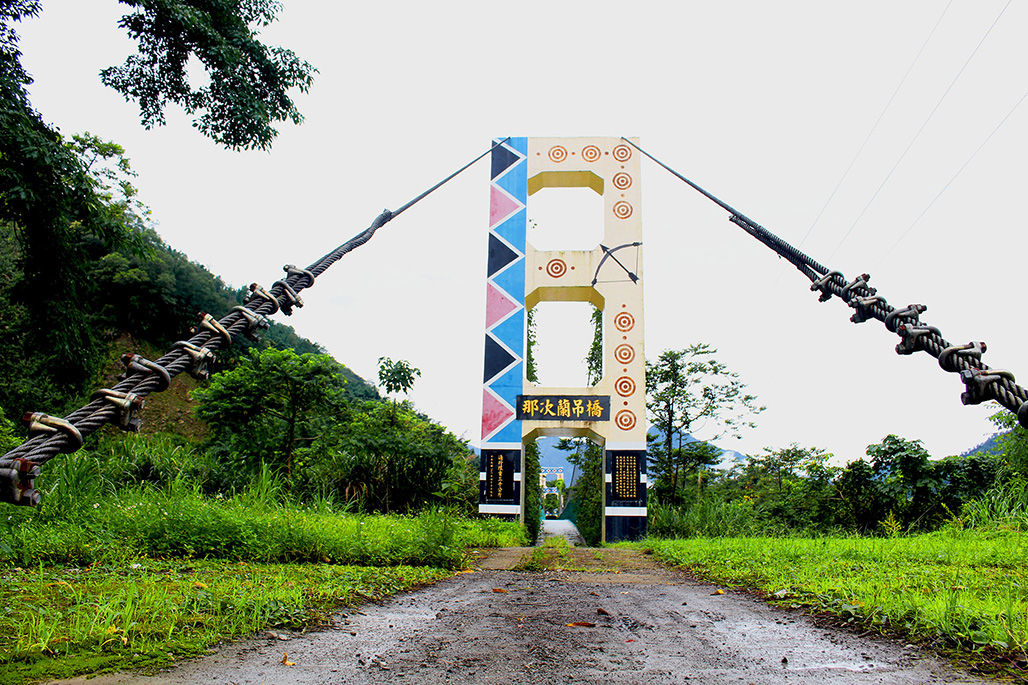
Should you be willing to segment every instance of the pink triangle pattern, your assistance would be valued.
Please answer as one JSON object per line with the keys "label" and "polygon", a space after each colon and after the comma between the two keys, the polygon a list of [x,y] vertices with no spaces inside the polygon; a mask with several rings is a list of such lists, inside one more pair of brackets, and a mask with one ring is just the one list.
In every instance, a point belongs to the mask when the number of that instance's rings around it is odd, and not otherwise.
{"label": "pink triangle pattern", "polygon": [[486,322],[486,329],[489,330],[497,323],[503,319],[510,313],[520,307],[502,291],[495,287],[491,283],[487,283]]}
{"label": "pink triangle pattern", "polygon": [[509,422],[514,415],[514,411],[504,403],[487,390],[483,390],[482,433],[482,439],[485,440]]}
{"label": "pink triangle pattern", "polygon": [[490,203],[490,228],[493,228],[523,206],[504,192],[495,184],[491,184],[490,188],[491,192]]}

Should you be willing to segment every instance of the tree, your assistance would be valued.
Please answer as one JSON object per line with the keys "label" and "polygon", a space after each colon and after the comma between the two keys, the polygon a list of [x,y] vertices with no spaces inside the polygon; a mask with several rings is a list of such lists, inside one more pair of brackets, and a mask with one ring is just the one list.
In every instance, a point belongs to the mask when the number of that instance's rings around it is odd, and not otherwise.
{"label": "tree", "polygon": [[378,375],[380,383],[387,393],[393,393],[402,392],[407,395],[413,386],[416,377],[421,377],[421,371],[404,360],[393,361],[388,357],[380,357],[378,361],[379,365]]}
{"label": "tree", "polygon": [[347,413],[341,394],[345,383],[342,378],[340,365],[328,355],[298,354],[290,350],[250,351],[235,368],[215,375],[207,388],[194,390],[194,398],[200,402],[197,415],[211,426],[216,442],[221,443],[228,465],[240,468],[243,475],[252,474],[263,463],[273,466],[289,478],[298,465],[294,458],[301,446],[309,450],[330,434],[331,424]]}
{"label": "tree", "polygon": [[[647,405],[653,425],[660,432],[662,439],[661,449],[651,461],[657,478],[670,478],[670,493],[677,493],[680,475],[688,454],[675,453],[674,436],[678,436],[678,450],[684,449],[687,436],[709,428],[709,441],[727,435],[737,435],[742,428],[755,426],[749,418],[765,409],[755,405],[756,397],[745,392],[746,386],[738,380],[737,374],[729,371],[727,367],[714,359],[715,349],[701,342],[680,351],[670,350],[663,352],[655,363],[647,362],[646,373]],[[696,457],[701,453],[693,451]]]}

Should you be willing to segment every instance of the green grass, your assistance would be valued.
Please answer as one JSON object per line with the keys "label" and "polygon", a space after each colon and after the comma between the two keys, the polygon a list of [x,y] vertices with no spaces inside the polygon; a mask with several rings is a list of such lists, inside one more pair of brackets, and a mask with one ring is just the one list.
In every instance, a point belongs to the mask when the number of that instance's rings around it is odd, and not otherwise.
{"label": "green grass", "polygon": [[192,561],[187,563],[141,559],[131,562],[82,568],[10,569],[0,574],[0,671],[8,684],[130,668],[158,667],[181,657],[200,655],[221,639],[250,635],[261,628],[280,626],[295,628],[323,623],[332,609],[399,592],[450,575],[449,571],[426,567],[367,568],[318,564],[289,565]]}
{"label": "green grass", "polygon": [[673,540],[648,540],[656,556],[664,562],[681,566],[706,579],[758,589],[785,604],[838,615],[842,620],[887,631],[895,631],[945,646],[1022,658],[1028,641],[1028,567],[1025,563],[1028,534],[1017,532],[974,532],[949,529],[937,533],[901,538],[737,538]]}

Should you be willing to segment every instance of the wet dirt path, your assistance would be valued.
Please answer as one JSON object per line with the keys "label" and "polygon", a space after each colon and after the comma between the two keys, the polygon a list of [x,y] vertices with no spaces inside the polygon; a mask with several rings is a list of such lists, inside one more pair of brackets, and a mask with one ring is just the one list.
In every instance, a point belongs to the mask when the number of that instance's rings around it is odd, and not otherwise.
{"label": "wet dirt path", "polygon": [[[864,638],[816,625],[806,616],[773,608],[744,594],[717,588],[660,566],[638,551],[574,549],[536,554],[535,561],[577,570],[530,572],[508,570],[533,559],[530,549],[493,550],[478,560],[478,570],[338,616],[329,629],[302,635],[265,633],[255,639],[223,645],[217,654],[152,676],[125,674],[72,681],[101,685],[263,684],[270,685],[345,685],[395,683],[527,683],[680,684],[684,682],[748,684],[787,683],[988,683],[955,671],[932,656],[898,642]],[[283,652],[294,665],[282,664]]]}

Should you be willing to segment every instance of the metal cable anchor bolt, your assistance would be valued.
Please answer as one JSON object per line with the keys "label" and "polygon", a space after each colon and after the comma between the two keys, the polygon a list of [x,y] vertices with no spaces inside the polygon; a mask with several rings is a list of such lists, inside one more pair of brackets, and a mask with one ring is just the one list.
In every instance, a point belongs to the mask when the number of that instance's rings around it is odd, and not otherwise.
{"label": "metal cable anchor bolt", "polygon": [[48,415],[41,412],[30,412],[23,415],[23,420],[29,424],[29,433],[55,434],[59,432],[70,438],[73,444],[70,449],[63,449],[62,452],[67,453],[75,452],[82,447],[83,439],[79,430],[65,419]]}
{"label": "metal cable anchor bolt", "polygon": [[247,327],[244,333],[246,337],[254,342],[260,342],[261,338],[257,331],[263,329],[268,329],[270,325],[269,321],[266,317],[243,306],[234,306],[231,311],[238,311],[247,323]]}
{"label": "metal cable anchor bolt", "polygon": [[905,355],[909,355],[919,350],[924,350],[922,336],[929,334],[941,335],[940,331],[935,327],[926,325],[922,325],[916,323],[904,323],[899,325],[896,331],[902,338],[901,342],[895,348],[897,354]]}
{"label": "metal cable anchor bolt", "polygon": [[137,432],[142,422],[136,413],[144,407],[144,399],[137,395],[106,388],[102,388],[93,393],[90,399],[104,399],[119,410],[118,426],[122,429],[131,432]]}
{"label": "metal cable anchor bolt", "polygon": [[284,280],[279,280],[274,283],[272,287],[281,286],[282,290],[282,295],[286,300],[286,302],[279,302],[281,310],[287,316],[292,316],[292,307],[302,308],[304,304],[302,300],[293,288]]}
{"label": "metal cable anchor bolt", "polygon": [[244,299],[244,304],[247,304],[258,298],[264,301],[272,303],[273,308],[271,314],[277,313],[279,310],[279,305],[278,300],[274,297],[263,287],[256,283],[251,283],[249,287],[251,293]]}
{"label": "metal cable anchor bolt", "polygon": [[821,291],[819,301],[824,302],[830,300],[832,296],[831,291],[827,287],[829,283],[833,281],[833,277],[838,276],[841,281],[845,282],[845,277],[841,272],[833,270],[810,285],[810,291]]}
{"label": "metal cable anchor bolt", "polygon": [[121,361],[125,365],[126,371],[122,374],[118,376],[119,380],[125,380],[134,373],[140,373],[148,375],[156,374],[159,380],[158,386],[154,391],[161,392],[169,387],[171,378],[168,371],[163,367],[137,354],[131,353],[122,355]]}
{"label": "metal cable anchor bolt", "polygon": [[887,329],[891,332],[896,332],[899,325],[898,319],[902,317],[910,319],[910,323],[919,324],[919,315],[927,310],[927,306],[920,304],[912,304],[903,309],[898,309],[891,312],[887,315],[884,322]]}
{"label": "metal cable anchor bolt", "polygon": [[216,360],[216,356],[211,350],[205,347],[199,347],[187,341],[178,341],[173,344],[173,349],[183,349],[192,359],[192,365],[188,371],[191,376],[199,380],[207,380],[211,375],[209,367]]}
{"label": "metal cable anchor bolt", "polygon": [[987,345],[983,342],[970,342],[964,345],[954,345],[943,350],[938,357],[940,367],[947,372],[958,372],[961,370],[952,356],[956,355],[959,357],[967,357],[980,360],[982,354],[987,351]]}
{"label": "metal cable anchor bolt", "polygon": [[857,297],[848,301],[849,306],[857,310],[850,318],[851,322],[856,323],[863,323],[872,317],[871,306],[878,305],[883,308],[887,305],[887,301],[883,297],[876,295],[868,297]]}
{"label": "metal cable anchor bolt", "polygon": [[313,286],[315,282],[315,277],[311,271],[304,269],[300,269],[294,265],[290,264],[283,265],[283,269],[287,274],[287,276],[292,276],[296,275],[305,277],[307,279],[307,283],[301,286],[301,288],[308,288]]}
{"label": "metal cable anchor bolt", "polygon": [[840,296],[843,301],[848,303],[851,299],[850,294],[851,290],[863,288],[867,291],[866,295],[874,295],[878,292],[876,289],[867,285],[871,275],[864,273],[842,288]]}
{"label": "metal cable anchor bolt", "polygon": [[220,336],[224,341],[224,345],[227,349],[231,344],[231,335],[225,327],[216,319],[206,312],[199,312],[200,320],[200,327],[205,329],[217,336]]}
{"label": "metal cable anchor bolt", "polygon": [[11,463],[11,468],[0,468],[0,501],[20,506],[37,506],[41,500],[41,494],[34,487],[34,481],[40,474],[40,465],[23,458],[16,458]]}
{"label": "metal cable anchor bolt", "polygon": [[982,370],[973,368],[960,371],[961,379],[967,388],[965,392],[961,394],[961,400],[964,405],[978,404],[989,399],[994,399],[994,394],[986,392],[994,382],[1004,379],[1015,383],[1015,376],[1010,372],[1005,370],[993,369]]}

